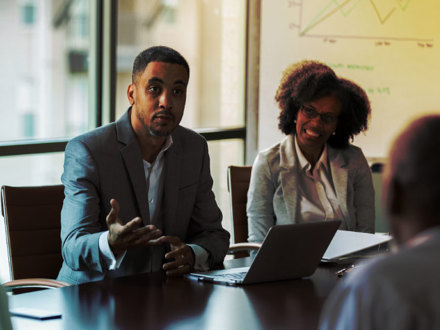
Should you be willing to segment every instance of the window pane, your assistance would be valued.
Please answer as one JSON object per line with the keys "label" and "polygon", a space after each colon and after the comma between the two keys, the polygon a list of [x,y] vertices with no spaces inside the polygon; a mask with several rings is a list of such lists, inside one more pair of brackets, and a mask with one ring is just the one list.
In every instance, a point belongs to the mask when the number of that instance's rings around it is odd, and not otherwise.
{"label": "window pane", "polygon": [[244,165],[244,141],[239,139],[230,139],[232,140],[214,141],[209,141],[208,144],[209,149],[211,174],[213,178],[214,182],[213,190],[218,204],[223,214],[223,220],[222,224],[224,228],[230,232],[232,226],[231,219],[231,214],[229,196],[227,185],[227,167],[230,165]]}
{"label": "window pane", "polygon": [[0,105],[0,141],[28,139],[71,137],[87,130],[89,114],[88,97],[89,82],[88,73],[88,57],[90,44],[89,31],[89,0],[61,1],[29,0],[16,1],[0,1],[0,40],[3,46],[0,55]]}
{"label": "window pane", "polygon": [[[54,153],[35,155],[30,155],[3,157],[0,158],[0,185],[24,186],[43,185],[60,184],[63,167],[64,155],[63,151],[58,153]],[[7,255],[4,220],[0,214],[0,282],[9,280],[9,273]]]}
{"label": "window pane", "polygon": [[118,117],[129,107],[125,90],[131,81],[131,72],[133,60],[139,52],[153,45],[165,45],[177,49],[189,62],[191,74],[188,90],[186,108],[181,125],[193,128],[205,128],[239,126],[244,125],[245,8],[246,0],[125,0],[118,2],[118,25],[116,111]]}

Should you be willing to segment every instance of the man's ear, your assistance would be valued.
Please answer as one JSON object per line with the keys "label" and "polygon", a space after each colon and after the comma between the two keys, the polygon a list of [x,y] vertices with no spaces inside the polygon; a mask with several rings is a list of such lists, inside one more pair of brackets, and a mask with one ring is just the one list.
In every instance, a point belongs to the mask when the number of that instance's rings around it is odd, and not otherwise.
{"label": "man's ear", "polygon": [[133,83],[129,85],[127,89],[127,95],[129,102],[130,105],[133,106],[135,102],[136,91],[136,87],[134,83]]}

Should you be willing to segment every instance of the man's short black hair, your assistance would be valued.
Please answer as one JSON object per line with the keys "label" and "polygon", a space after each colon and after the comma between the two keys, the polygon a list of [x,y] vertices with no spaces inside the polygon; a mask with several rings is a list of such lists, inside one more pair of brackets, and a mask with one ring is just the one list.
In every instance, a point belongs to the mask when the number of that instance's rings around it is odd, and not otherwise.
{"label": "man's short black hair", "polygon": [[177,64],[181,65],[185,67],[189,77],[190,71],[189,66],[187,62],[183,56],[178,52],[170,47],[162,46],[153,46],[141,52],[135,59],[133,64],[132,77],[132,83],[134,83],[136,76],[142,73],[150,62],[159,62]]}

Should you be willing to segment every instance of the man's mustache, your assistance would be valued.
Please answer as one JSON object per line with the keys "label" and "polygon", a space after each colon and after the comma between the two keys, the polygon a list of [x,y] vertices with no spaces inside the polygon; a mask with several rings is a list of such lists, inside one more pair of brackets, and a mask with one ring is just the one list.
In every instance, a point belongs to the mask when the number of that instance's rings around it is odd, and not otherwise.
{"label": "man's mustache", "polygon": [[158,112],[157,112],[153,115],[152,119],[154,119],[159,116],[164,116],[171,117],[173,119],[175,118],[173,114],[169,111],[167,110],[162,110]]}

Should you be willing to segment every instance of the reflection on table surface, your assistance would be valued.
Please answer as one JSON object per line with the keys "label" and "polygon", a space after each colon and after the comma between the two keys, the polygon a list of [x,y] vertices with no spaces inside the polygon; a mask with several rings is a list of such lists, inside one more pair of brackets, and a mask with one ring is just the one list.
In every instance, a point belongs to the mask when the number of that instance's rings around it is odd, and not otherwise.
{"label": "reflection on table surface", "polygon": [[[61,319],[41,321],[17,317],[13,317],[14,329],[133,329],[245,329],[280,328],[294,325],[301,329],[316,329],[319,314],[325,299],[340,279],[335,273],[342,268],[347,266],[351,263],[347,261],[342,264],[321,264],[310,278],[256,284],[240,287],[231,287],[182,278],[168,278],[161,272],[142,274],[61,288],[10,296],[10,307],[19,306],[48,309],[63,314]],[[227,268],[249,265],[251,258],[244,258],[224,262]]]}

